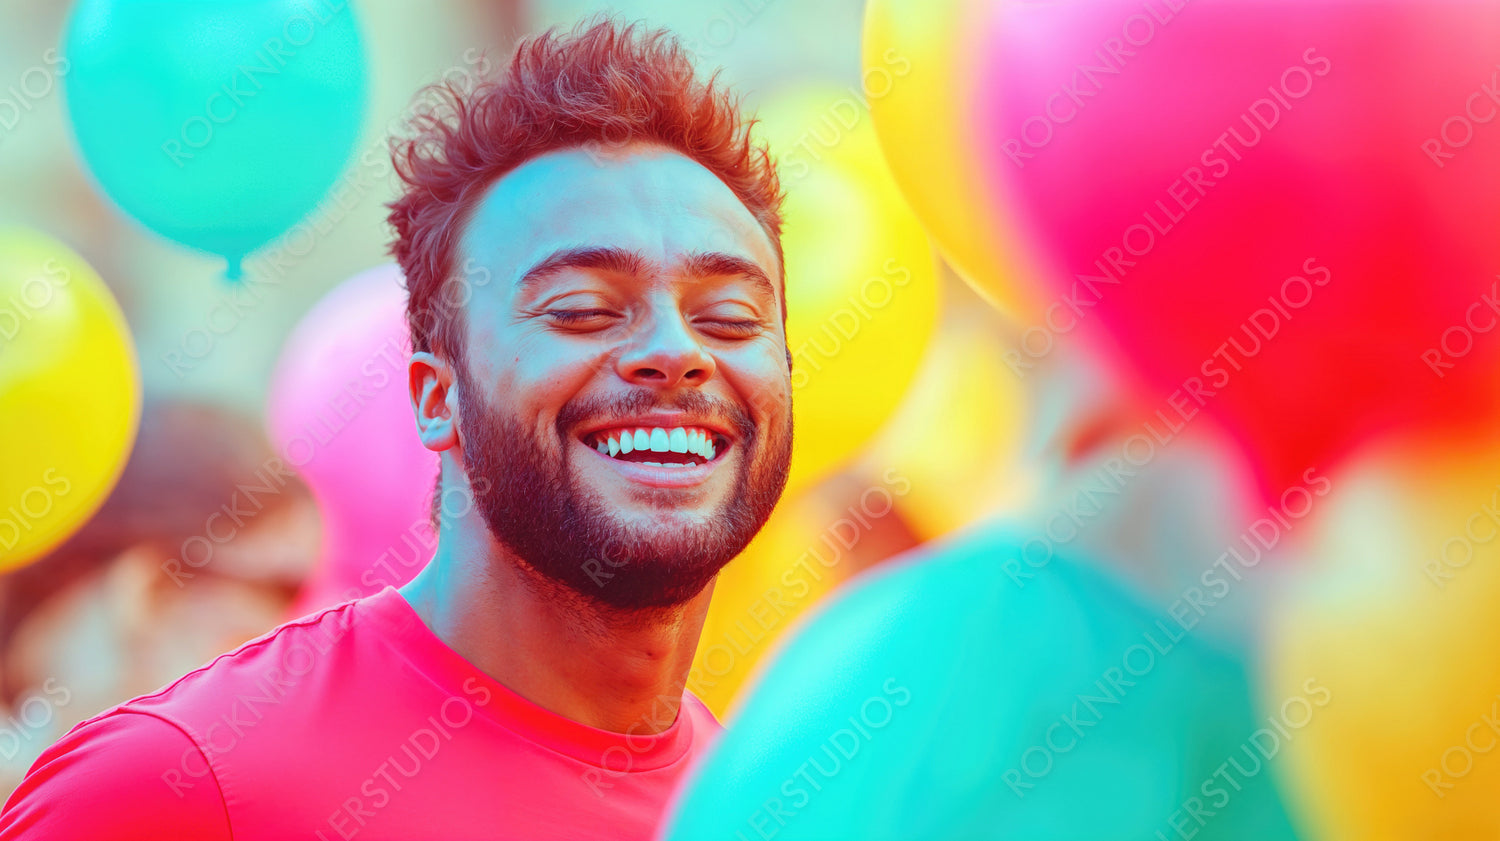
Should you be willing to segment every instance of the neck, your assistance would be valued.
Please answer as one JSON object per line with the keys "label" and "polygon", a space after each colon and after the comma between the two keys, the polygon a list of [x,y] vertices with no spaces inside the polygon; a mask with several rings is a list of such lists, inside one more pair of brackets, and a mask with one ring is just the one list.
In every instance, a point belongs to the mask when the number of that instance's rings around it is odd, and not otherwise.
{"label": "neck", "polygon": [[473,522],[445,523],[434,558],[401,592],[430,630],[452,649],[511,690],[539,706],[589,726],[618,733],[648,734],[662,732],[674,722],[713,590],[712,584],[690,601],[678,606],[637,611],[612,610],[544,579],[509,556],[481,524],[476,535]]}

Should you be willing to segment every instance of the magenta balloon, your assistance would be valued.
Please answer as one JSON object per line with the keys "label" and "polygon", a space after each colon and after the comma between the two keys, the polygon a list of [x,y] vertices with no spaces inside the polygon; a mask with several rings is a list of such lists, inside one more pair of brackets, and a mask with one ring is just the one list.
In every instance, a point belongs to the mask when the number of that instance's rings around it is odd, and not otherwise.
{"label": "magenta balloon", "polygon": [[282,456],[310,487],[325,521],[321,563],[299,599],[299,609],[308,610],[408,581],[430,557],[435,541],[428,523],[432,487],[438,471],[438,456],[420,444],[410,403],[406,370],[411,347],[404,317],[406,294],[398,267],[382,266],[359,274],[335,287],[308,312],[287,339],[273,377],[268,404],[268,429]]}
{"label": "magenta balloon", "polygon": [[[1500,77],[1500,4],[1451,0],[1095,0],[1060,4],[995,3],[974,92],[975,142],[992,189],[1015,207],[1050,268],[1045,279],[1054,341],[1089,336],[1130,363],[1150,404],[1167,414],[1151,435],[1159,439],[1197,412],[1218,417],[1256,459],[1266,491],[1297,485],[1308,467],[1326,468],[1373,436],[1485,434],[1500,415],[1500,342],[1481,334],[1496,324],[1495,277],[1500,268]],[[1029,336],[1028,352],[1045,352],[1046,336]]]}

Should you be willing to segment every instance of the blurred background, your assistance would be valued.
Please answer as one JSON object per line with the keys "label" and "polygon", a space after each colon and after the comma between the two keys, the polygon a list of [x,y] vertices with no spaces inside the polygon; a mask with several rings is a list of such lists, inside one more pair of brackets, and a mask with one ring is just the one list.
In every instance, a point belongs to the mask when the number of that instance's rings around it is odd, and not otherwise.
{"label": "blurred background", "polygon": [[[864,677],[909,681],[911,704],[871,741],[861,766],[826,783],[781,837],[939,837],[1004,826],[1029,838],[1500,838],[1500,479],[1499,239],[1500,111],[1500,12],[1493,4],[1175,0],[1051,2],[444,0],[419,6],[378,0],[240,0],[215,4],[0,0],[0,794],[9,794],[39,752],[82,719],[160,686],[290,618],[410,579],[432,553],[429,501],[437,461],[416,443],[405,397],[401,278],[389,262],[384,206],[396,193],[385,145],[431,82],[473,85],[525,34],[604,12],[669,28],[758,114],[789,193],[785,239],[798,439],[790,489],[767,528],[722,575],[689,684],[732,733],[680,814],[681,837],[725,837],[754,824],[756,806],[841,722]],[[812,693],[831,713],[799,730],[787,705]],[[892,804],[867,826],[852,815],[865,801]]]}

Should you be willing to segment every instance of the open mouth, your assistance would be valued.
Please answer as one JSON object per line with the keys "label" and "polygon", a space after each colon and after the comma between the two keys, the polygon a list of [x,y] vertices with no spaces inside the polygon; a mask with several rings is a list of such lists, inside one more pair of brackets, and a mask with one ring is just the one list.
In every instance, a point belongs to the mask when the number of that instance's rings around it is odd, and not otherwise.
{"label": "open mouth", "polygon": [[599,430],[583,436],[583,443],[616,460],[653,466],[672,468],[686,468],[706,464],[722,456],[731,444],[726,437],[710,429],[696,426],[673,427],[625,427]]}

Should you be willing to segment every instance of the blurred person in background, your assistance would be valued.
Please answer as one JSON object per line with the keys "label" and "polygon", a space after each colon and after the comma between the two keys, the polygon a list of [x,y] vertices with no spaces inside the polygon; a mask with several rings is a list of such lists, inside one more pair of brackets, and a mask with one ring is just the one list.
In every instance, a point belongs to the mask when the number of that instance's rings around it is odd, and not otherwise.
{"label": "blurred person in background", "polygon": [[691,59],[670,33],[601,21],[523,41],[509,67],[468,94],[444,87],[393,153],[407,192],[392,204],[397,256],[410,289],[410,389],[422,442],[442,456],[440,542],[433,560],[413,582],[296,620],[162,689],[90,719],[42,755],[0,816],[0,838],[497,838],[649,838],[677,781],[720,730],[710,711],[684,687],[718,572],[764,525],[785,486],[791,455],[791,384],[780,238],[781,192],[774,165],[726,89],[696,78]]}
{"label": "blurred person in background", "polygon": [[[259,477],[276,460],[259,427],[250,419],[205,403],[147,402],[137,444],[114,491],[87,526],[43,560],[0,577],[0,694],[7,712],[0,722],[0,787],[8,796],[41,750],[79,722],[128,699],[153,690],[277,625],[315,557],[319,535],[318,516],[304,485],[288,475],[267,486]],[[226,520],[225,507],[240,510],[240,526]]]}

